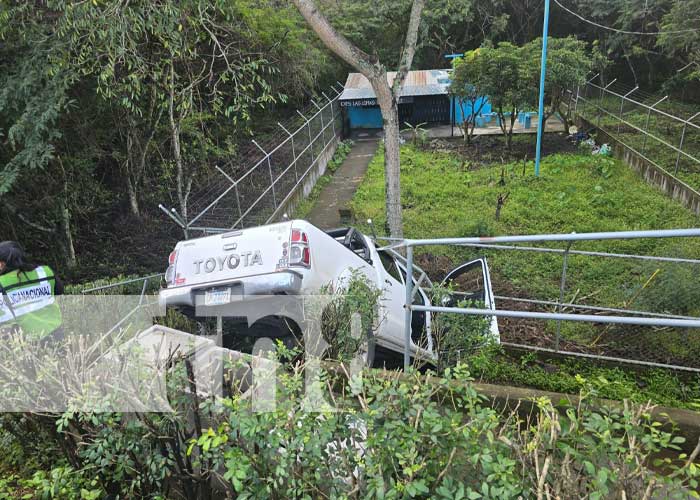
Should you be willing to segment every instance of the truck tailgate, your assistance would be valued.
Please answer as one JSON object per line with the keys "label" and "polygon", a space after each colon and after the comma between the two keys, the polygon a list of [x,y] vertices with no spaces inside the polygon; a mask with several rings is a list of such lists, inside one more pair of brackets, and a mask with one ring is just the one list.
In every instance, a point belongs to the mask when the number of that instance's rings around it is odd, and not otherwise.
{"label": "truck tailgate", "polygon": [[175,263],[175,272],[180,284],[187,286],[224,281],[232,281],[251,276],[272,273],[284,265],[284,256],[290,239],[291,221],[282,223],[240,230],[181,242],[176,248]]}

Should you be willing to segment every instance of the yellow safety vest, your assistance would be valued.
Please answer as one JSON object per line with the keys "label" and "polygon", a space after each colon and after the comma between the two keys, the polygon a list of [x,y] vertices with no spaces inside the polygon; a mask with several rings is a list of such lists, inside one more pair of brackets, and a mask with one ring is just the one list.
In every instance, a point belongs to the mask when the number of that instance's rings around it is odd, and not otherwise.
{"label": "yellow safety vest", "polygon": [[0,276],[0,326],[8,324],[15,324],[30,338],[39,340],[50,334],[62,325],[62,315],[55,297],[55,274],[49,266],[40,266],[30,272],[11,271]]}

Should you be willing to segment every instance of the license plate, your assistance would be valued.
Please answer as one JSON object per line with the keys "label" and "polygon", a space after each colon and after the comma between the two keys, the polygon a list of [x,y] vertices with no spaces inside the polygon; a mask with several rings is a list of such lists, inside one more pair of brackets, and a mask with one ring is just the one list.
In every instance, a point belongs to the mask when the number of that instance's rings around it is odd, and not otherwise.
{"label": "license plate", "polygon": [[205,293],[205,306],[214,306],[223,305],[227,304],[231,302],[231,288],[220,288],[218,289],[207,290]]}

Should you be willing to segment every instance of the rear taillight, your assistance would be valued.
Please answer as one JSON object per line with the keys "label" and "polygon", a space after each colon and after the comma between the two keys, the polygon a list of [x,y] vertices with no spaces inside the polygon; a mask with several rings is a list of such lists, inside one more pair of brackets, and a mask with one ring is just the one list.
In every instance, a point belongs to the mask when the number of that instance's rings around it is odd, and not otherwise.
{"label": "rear taillight", "polygon": [[289,255],[288,262],[290,267],[304,267],[309,268],[311,267],[310,256],[310,248],[307,234],[299,229],[292,229],[291,231],[289,249]]}
{"label": "rear taillight", "polygon": [[166,271],[165,276],[165,280],[168,286],[176,285],[180,285],[184,284],[186,280],[176,273],[177,249],[176,251],[171,252],[168,259],[169,266]]}

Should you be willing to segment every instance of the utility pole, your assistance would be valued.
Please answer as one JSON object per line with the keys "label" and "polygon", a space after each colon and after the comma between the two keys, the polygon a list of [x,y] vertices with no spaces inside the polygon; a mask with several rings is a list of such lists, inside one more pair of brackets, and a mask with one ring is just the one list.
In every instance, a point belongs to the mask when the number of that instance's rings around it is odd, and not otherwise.
{"label": "utility pole", "polygon": [[535,171],[535,176],[539,178],[540,170],[541,151],[543,132],[544,105],[545,83],[548,36],[548,30],[550,6],[550,0],[545,0],[544,4],[543,41],[541,59],[541,71],[540,78],[539,99],[538,122],[536,154]]}

